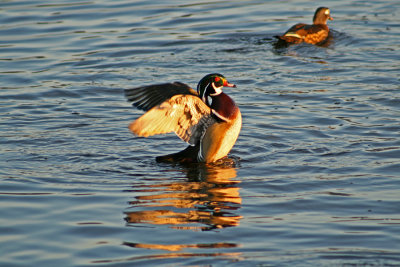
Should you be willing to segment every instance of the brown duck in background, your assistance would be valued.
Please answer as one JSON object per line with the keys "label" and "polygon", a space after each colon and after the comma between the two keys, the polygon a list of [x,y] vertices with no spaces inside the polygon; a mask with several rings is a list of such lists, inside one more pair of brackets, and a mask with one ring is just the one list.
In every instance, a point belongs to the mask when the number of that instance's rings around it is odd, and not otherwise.
{"label": "brown duck in background", "polygon": [[215,73],[207,75],[200,80],[197,87],[197,92],[185,84],[178,82],[152,85],[124,90],[128,101],[132,101],[134,106],[147,112],[129,125],[129,129],[136,135],[146,137],[153,135],[174,132],[184,141],[190,144],[181,152],[155,158],[159,162],[179,162],[184,163],[203,162],[207,163],[214,162],[226,156],[234,145],[240,132],[242,121],[240,110],[232,99],[222,91],[222,87],[237,87],[233,84],[229,83],[223,75]]}
{"label": "brown duck in background", "polygon": [[326,23],[328,19],[333,20],[330,14],[329,8],[325,7],[319,7],[315,12],[313,19],[313,24],[311,25],[300,23],[293,26],[286,32],[281,36],[274,36],[280,40],[278,41],[281,45],[286,44],[298,44],[304,42],[316,45],[319,45],[323,43],[328,39],[329,35],[329,29]]}

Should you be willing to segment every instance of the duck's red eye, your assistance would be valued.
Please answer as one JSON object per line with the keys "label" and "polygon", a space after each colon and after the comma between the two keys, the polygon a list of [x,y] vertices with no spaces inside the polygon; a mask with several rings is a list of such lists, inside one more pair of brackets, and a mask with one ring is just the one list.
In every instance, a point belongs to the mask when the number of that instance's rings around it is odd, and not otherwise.
{"label": "duck's red eye", "polygon": [[215,77],[214,81],[215,79],[215,83],[216,82],[220,81],[220,77]]}

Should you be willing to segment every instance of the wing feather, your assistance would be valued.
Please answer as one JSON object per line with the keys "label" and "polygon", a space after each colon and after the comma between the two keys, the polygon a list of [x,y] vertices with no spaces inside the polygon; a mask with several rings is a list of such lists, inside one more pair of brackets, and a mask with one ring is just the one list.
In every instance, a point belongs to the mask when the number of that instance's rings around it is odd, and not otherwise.
{"label": "wing feather", "polygon": [[316,44],[324,40],[328,37],[329,31],[328,26],[319,24],[317,25],[313,24],[313,25],[300,24],[295,25],[288,30],[284,35],[278,37],[278,39],[284,40],[289,42],[298,43],[302,42],[302,41],[313,44]]}
{"label": "wing feather", "polygon": [[153,135],[174,132],[183,140],[191,145],[195,145],[202,137],[209,126],[216,122],[209,107],[198,97],[190,94],[186,95],[176,95],[155,106],[135,121],[129,125],[130,130],[136,135],[145,137]]}
{"label": "wing feather", "polygon": [[289,34],[289,36],[293,34],[297,34],[297,31],[301,29],[302,28],[306,27],[307,25],[303,23],[299,23],[295,25],[290,28],[285,32],[283,36],[288,36]]}
{"label": "wing feather", "polygon": [[128,101],[133,102],[132,104],[139,109],[146,111],[150,110],[152,108],[161,104],[168,99],[176,95],[193,95],[197,96],[197,92],[184,83],[178,82],[168,83],[152,85],[135,88],[125,90],[125,95]]}

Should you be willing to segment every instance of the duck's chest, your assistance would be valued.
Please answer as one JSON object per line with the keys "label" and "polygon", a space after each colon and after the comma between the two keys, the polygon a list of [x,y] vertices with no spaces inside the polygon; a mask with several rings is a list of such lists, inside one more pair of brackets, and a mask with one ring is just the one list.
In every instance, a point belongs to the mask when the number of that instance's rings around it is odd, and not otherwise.
{"label": "duck's chest", "polygon": [[211,98],[211,104],[210,106],[213,111],[214,114],[220,119],[224,121],[230,121],[234,119],[239,111],[239,109],[234,101],[229,96],[222,92],[222,93],[216,96]]}

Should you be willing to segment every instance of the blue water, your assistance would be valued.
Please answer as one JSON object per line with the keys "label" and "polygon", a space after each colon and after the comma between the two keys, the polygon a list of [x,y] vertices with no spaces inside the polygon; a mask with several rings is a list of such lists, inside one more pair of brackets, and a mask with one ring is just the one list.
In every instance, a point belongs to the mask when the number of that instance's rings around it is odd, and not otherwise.
{"label": "blue water", "polygon": [[[326,1],[334,20],[329,22],[334,41],[327,47],[301,45],[275,50],[273,37],[299,22],[309,23],[316,7],[313,1],[140,1],[60,1],[50,3],[45,1],[0,1],[0,266],[7,266],[280,266],[400,266],[400,22],[398,18],[400,4],[395,1]],[[163,82],[181,81],[195,87],[204,74],[221,72],[238,87],[225,89],[240,107],[243,117],[242,132],[227,161],[211,166],[196,165],[188,167],[155,163],[155,156],[175,152],[187,146],[173,134],[137,139],[126,126],[143,113],[125,101],[122,89]]]}

